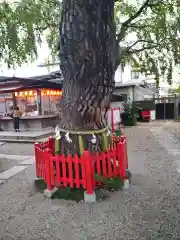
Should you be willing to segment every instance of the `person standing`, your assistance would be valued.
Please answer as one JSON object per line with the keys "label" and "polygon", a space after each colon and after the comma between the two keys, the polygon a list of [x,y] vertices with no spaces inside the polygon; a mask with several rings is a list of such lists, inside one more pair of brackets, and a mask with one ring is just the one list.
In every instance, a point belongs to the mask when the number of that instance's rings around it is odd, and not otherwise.
{"label": "person standing", "polygon": [[19,132],[20,131],[19,128],[19,124],[20,118],[22,115],[21,111],[20,111],[18,106],[16,107],[15,108],[12,113],[12,115],[14,127],[15,132]]}

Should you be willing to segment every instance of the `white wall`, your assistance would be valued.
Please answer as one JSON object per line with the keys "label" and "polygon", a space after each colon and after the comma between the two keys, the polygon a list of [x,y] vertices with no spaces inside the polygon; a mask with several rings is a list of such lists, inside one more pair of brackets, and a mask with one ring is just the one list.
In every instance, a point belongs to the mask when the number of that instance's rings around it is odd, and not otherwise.
{"label": "white wall", "polygon": [[146,77],[144,73],[139,72],[135,72],[131,71],[132,78],[133,80],[137,79],[137,80],[141,81],[145,80]]}
{"label": "white wall", "polygon": [[[115,82],[120,82],[125,83],[132,80],[142,81],[144,80],[148,83],[154,83],[155,81],[155,76],[153,75],[149,75],[147,77],[145,73],[138,72],[140,73],[135,73],[134,73],[132,68],[130,64],[127,64],[123,69],[121,64],[120,64],[115,73]],[[135,75],[136,75],[138,74],[138,77],[135,77]]]}
{"label": "white wall", "polygon": [[123,69],[121,65],[120,64],[115,73],[115,82],[120,82],[124,83],[131,80],[132,79],[131,72],[131,66],[127,64]]}
{"label": "white wall", "polygon": [[119,65],[115,73],[115,77],[113,78],[115,78],[115,82],[122,82],[122,70],[121,65]]}
{"label": "white wall", "polygon": [[137,101],[143,101],[145,99],[152,99],[153,97],[153,93],[150,89],[146,88],[143,88],[138,86],[134,88],[134,100]]}
{"label": "white wall", "polygon": [[169,91],[170,87],[169,85],[165,85],[164,83],[164,86],[159,88],[159,94],[161,97],[166,96],[168,96]]}
{"label": "white wall", "polygon": [[144,100],[144,97],[142,93],[138,88],[134,88],[134,97],[136,101],[140,101]]}

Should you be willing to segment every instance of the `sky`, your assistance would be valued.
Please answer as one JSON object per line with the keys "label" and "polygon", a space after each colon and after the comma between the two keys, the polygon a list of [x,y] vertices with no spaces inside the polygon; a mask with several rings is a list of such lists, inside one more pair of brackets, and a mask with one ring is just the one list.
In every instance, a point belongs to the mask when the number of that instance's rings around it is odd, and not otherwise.
{"label": "sky", "polygon": [[45,67],[38,67],[39,65],[43,65],[47,60],[49,57],[50,51],[47,44],[45,42],[40,46],[39,46],[37,50],[38,52],[38,59],[32,63],[24,64],[20,67],[18,67],[15,69],[9,69],[4,67],[6,66],[2,65],[0,67],[0,75],[3,76],[12,76],[23,77],[27,77],[41,75],[47,74],[50,71],[55,71],[59,69],[59,66],[55,66],[48,69]]}

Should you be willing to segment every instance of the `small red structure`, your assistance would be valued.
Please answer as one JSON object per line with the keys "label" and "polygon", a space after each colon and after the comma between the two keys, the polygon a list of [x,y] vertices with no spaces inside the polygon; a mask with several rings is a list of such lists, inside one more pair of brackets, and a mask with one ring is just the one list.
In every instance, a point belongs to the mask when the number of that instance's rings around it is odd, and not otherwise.
{"label": "small red structure", "polygon": [[126,139],[123,135],[123,137],[115,138],[113,142],[113,147],[109,148],[107,152],[92,154],[86,150],[83,155],[79,157],[77,155],[71,156],[73,155],[64,156],[66,155],[53,155],[54,149],[54,139],[50,138],[47,142],[41,144],[36,142],[35,147],[36,171],[36,176],[43,179],[46,182],[48,190],[52,190],[55,187],[65,187],[78,188],[82,187],[88,194],[92,194],[96,187],[101,184],[96,178],[96,174],[105,178],[109,178],[119,176],[124,180],[126,179],[126,171],[128,166],[127,151],[126,143]]}
{"label": "small red structure", "polygon": [[145,110],[141,112],[142,119],[148,121],[152,120],[151,119],[151,113],[150,115],[151,111],[149,110]]}

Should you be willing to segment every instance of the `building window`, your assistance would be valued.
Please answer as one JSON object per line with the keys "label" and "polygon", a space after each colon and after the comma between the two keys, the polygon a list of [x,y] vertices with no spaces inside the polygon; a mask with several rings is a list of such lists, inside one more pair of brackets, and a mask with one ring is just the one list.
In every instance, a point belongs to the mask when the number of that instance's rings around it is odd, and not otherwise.
{"label": "building window", "polygon": [[127,94],[121,94],[122,100],[123,101],[127,101]]}
{"label": "building window", "polygon": [[139,72],[132,72],[132,79],[138,79],[139,77]]}
{"label": "building window", "polygon": [[127,94],[121,94],[119,95],[113,94],[111,100],[111,102],[123,102],[127,101]]}

